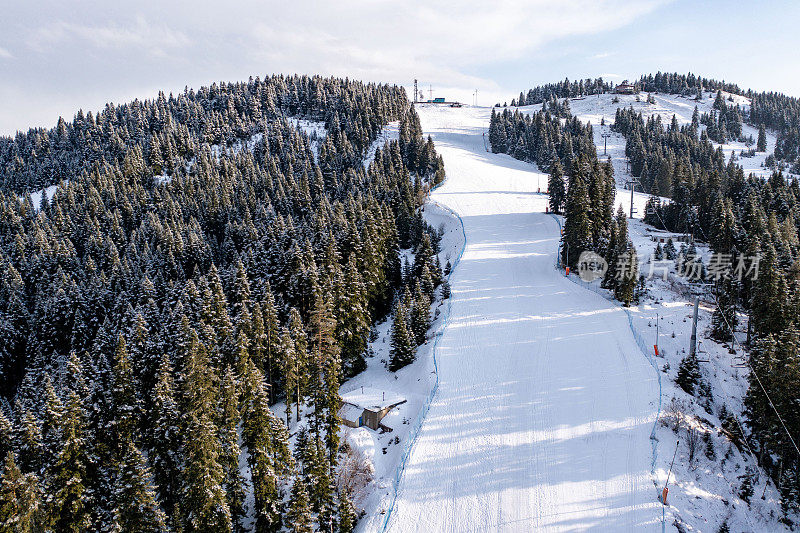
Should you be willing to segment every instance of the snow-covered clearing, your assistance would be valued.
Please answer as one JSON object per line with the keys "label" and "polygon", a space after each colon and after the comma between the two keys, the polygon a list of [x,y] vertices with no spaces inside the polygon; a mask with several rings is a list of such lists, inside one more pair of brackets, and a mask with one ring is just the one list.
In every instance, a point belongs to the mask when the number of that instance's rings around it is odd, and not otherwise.
{"label": "snow-covered clearing", "polygon": [[[653,455],[650,436],[657,415],[658,387],[655,372],[634,341],[624,312],[611,302],[568,281],[553,268],[559,233],[556,221],[543,213],[546,197],[535,192],[546,187],[546,177],[529,164],[485,151],[482,134],[487,128],[490,108],[447,108],[419,106],[424,133],[432,135],[445,164],[449,180],[431,196],[433,200],[456,211],[463,219],[467,242],[464,255],[452,278],[452,312],[437,352],[441,384],[406,466],[387,528],[392,531],[564,531],[596,528],[609,531],[660,530],[661,512],[651,474]],[[384,516],[368,516],[360,526],[363,531],[374,531]]]}
{"label": "snow-covered clearing", "polygon": [[399,139],[399,121],[393,121],[384,126],[381,132],[367,150],[364,160],[364,167],[366,170],[374,160],[376,152],[378,148],[383,148],[386,143]]}
{"label": "snow-covered clearing", "polygon": [[288,120],[294,127],[305,134],[309,138],[310,148],[316,161],[318,157],[319,146],[324,140],[327,134],[324,121],[315,121],[293,117]]}
{"label": "snow-covered clearing", "polygon": [[[42,189],[35,191],[29,193],[30,200],[35,210],[38,211],[40,208],[43,196],[45,196],[48,202],[51,201],[57,190],[59,186],[57,185],[52,185]],[[20,197],[21,202],[25,200],[25,194]],[[68,183],[68,180],[63,183]]]}

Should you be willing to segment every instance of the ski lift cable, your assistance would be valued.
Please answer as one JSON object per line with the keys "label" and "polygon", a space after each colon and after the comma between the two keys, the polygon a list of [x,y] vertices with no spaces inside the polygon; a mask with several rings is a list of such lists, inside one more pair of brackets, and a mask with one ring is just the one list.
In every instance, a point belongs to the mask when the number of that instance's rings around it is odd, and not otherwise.
{"label": "ski lift cable", "polygon": [[[755,464],[757,469],[761,470],[755,454],[752,448],[747,440],[747,436],[742,425],[738,417],[734,413],[733,418],[737,425],[741,433],[743,443],[744,443],[747,449]],[[702,340],[700,340],[698,344],[702,344]]]}
{"label": "ski lift cable", "polygon": [[[760,388],[764,393],[771,407],[775,413],[792,444],[799,456],[800,456],[800,449],[788,429],[784,421],[760,379],[747,358],[743,358],[743,360],[758,383]],[[735,336],[735,330],[730,325],[723,312],[720,313],[724,320],[726,325],[733,335],[733,340],[734,346],[736,341]],[[711,295],[713,296],[719,310],[720,305],[715,294],[712,291]]]}
{"label": "ski lift cable", "polygon": [[[752,459],[759,476],[763,473],[765,478],[765,484],[768,484],[768,477],[760,466],[755,453],[747,440],[747,436],[739,419],[734,413],[732,416],[738,427],[744,444],[749,454]],[[732,495],[736,495],[732,485],[725,475],[723,470],[722,474],[723,478],[731,489]],[[748,517],[747,519],[748,523],[753,526]],[[697,344],[702,344],[702,339],[700,339]],[[745,514],[746,518],[747,514]]]}

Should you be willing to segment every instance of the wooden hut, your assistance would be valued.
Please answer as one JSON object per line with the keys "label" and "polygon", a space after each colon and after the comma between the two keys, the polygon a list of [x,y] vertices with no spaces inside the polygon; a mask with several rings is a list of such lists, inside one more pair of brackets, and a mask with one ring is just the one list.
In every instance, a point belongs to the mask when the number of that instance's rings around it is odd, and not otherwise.
{"label": "wooden hut", "polygon": [[362,387],[341,396],[342,406],[339,412],[342,423],[349,427],[358,427],[365,426],[375,430],[379,429],[381,421],[393,408],[407,401],[394,392],[366,387]]}

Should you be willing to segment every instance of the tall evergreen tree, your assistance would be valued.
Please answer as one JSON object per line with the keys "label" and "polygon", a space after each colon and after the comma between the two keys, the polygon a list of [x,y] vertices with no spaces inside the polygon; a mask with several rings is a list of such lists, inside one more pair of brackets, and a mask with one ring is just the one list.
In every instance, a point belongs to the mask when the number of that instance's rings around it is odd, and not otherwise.
{"label": "tall evergreen tree", "polygon": [[153,410],[155,415],[152,424],[152,429],[147,433],[150,446],[150,458],[153,465],[153,476],[159,501],[167,516],[172,517],[176,514],[174,510],[181,492],[181,459],[180,455],[182,450],[181,417],[177,399],[172,367],[168,354],[163,354],[154,391]]}
{"label": "tall evergreen tree", "polygon": [[86,414],[82,399],[72,390],[66,399],[63,415],[60,419],[60,449],[46,475],[46,505],[56,531],[84,531],[89,528],[92,505],[91,495],[88,490],[89,481],[86,476],[90,452],[88,443],[85,438]]}
{"label": "tall evergreen tree", "polygon": [[574,267],[581,253],[592,247],[592,230],[589,215],[589,197],[582,177],[578,175],[571,177],[566,202],[566,216],[564,226],[564,244],[562,261],[567,265]]}
{"label": "tall evergreen tree", "polygon": [[404,303],[400,301],[394,315],[393,321],[389,370],[396,371],[414,361],[416,348],[412,333],[409,328],[407,315],[408,311]]}
{"label": "tall evergreen tree", "polygon": [[286,518],[289,529],[292,533],[313,533],[313,517],[311,513],[309,497],[305,484],[301,478],[296,478],[292,488],[290,500]]}
{"label": "tall evergreen tree", "polygon": [[155,492],[150,482],[151,474],[144,457],[132,442],[129,441],[123,445],[125,449],[116,469],[114,482],[115,490],[113,496],[115,525],[123,531],[136,531],[157,533],[166,530],[166,517],[157,502]]}
{"label": "tall evergreen tree", "polygon": [[756,149],[759,152],[766,152],[767,147],[766,134],[765,128],[763,123],[759,125],[758,130],[757,146]]}
{"label": "tall evergreen tree", "polygon": [[185,357],[187,364],[183,385],[183,392],[186,408],[184,419],[184,432],[192,437],[184,441],[183,455],[185,459],[182,475],[184,485],[182,492],[181,509],[185,516],[185,528],[214,532],[231,531],[232,519],[224,488],[224,471],[220,462],[223,452],[220,445],[214,413],[215,400],[214,373],[210,367],[206,348],[200,341],[196,333],[184,318],[184,327],[187,340]]}
{"label": "tall evergreen tree", "polygon": [[560,214],[565,205],[566,197],[566,189],[563,174],[563,169],[559,161],[555,161],[551,168],[548,181],[549,203],[549,208],[553,213]]}
{"label": "tall evergreen tree", "polygon": [[695,354],[687,354],[681,361],[676,379],[676,383],[686,392],[693,395],[700,379],[699,363]]}
{"label": "tall evergreen tree", "polygon": [[410,323],[410,327],[417,345],[421,345],[425,342],[428,330],[430,326],[430,300],[427,294],[422,291],[418,283],[415,289],[413,303],[411,310]]}
{"label": "tall evergreen tree", "polygon": [[225,370],[222,380],[221,387],[219,414],[220,441],[222,452],[220,460],[224,473],[224,480],[223,485],[231,515],[234,531],[240,532],[244,531],[244,519],[246,515],[245,500],[245,483],[239,467],[240,450],[239,443],[239,429],[240,421],[238,385],[232,370],[228,365]]}
{"label": "tall evergreen tree", "polygon": [[288,433],[285,426],[270,412],[263,376],[250,360],[243,377],[242,439],[246,447],[253,488],[255,525],[257,531],[279,531],[282,524],[283,502],[283,485],[294,468],[294,462],[288,446]]}
{"label": "tall evergreen tree", "polygon": [[37,476],[31,473],[23,474],[17,466],[12,452],[8,452],[6,456],[0,484],[0,529],[3,533],[32,532],[45,530],[45,525],[48,521],[43,507],[41,490]]}

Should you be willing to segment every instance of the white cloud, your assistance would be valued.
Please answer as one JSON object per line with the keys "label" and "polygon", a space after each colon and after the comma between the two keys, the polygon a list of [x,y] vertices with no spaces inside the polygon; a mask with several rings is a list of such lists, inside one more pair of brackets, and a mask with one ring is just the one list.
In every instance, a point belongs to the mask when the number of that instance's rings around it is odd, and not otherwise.
{"label": "white cloud", "polygon": [[592,34],[621,27],[662,4],[664,0],[653,0],[631,3],[614,0],[581,0],[566,2],[512,0],[500,3],[469,0],[456,3],[406,2],[399,4],[392,2],[359,3],[351,1],[311,6],[308,1],[299,0],[275,9],[273,18],[253,24],[249,32],[254,45],[251,51],[254,58],[274,70],[348,74],[361,78],[408,84],[413,77],[440,85],[494,91],[499,89],[497,83],[485,77],[474,74],[480,67],[502,61],[519,60],[548,42],[570,36]]}
{"label": "white cloud", "polygon": [[229,81],[279,72],[334,75],[410,86],[414,78],[438,88],[447,87],[447,96],[463,94],[466,102],[474,89],[493,101],[519,90],[497,80],[496,64],[519,73],[535,63],[535,57],[547,43],[570,37],[592,35],[621,28],[669,0],[570,0],[438,1],[342,0],[336,3],[305,0],[241,0],[233,7],[200,0],[178,0],[158,3],[145,0],[118,0],[110,5],[97,0],[70,4],[49,0],[42,0],[46,8],[17,3],[0,23],[0,33],[21,44],[12,68],[5,69],[0,88],[25,95],[27,87],[37,86],[38,93],[28,95],[0,120],[0,134],[29,126],[31,117],[43,108],[36,102],[42,93],[60,101],[75,101],[74,110],[86,104],[87,94],[122,95],[146,87],[148,95],[159,89],[173,91],[221,80]]}
{"label": "white cloud", "polygon": [[6,49],[2,47],[0,47],[0,58],[5,59],[9,59],[13,58],[13,55]]}
{"label": "white cloud", "polygon": [[166,50],[185,47],[192,42],[183,32],[174,30],[162,24],[152,24],[139,15],[131,24],[121,25],[112,23],[105,25],[87,25],[71,23],[63,21],[54,22],[40,28],[32,34],[27,44],[36,51],[49,54],[55,52],[56,48],[71,43],[85,44],[91,47],[107,51],[118,49],[132,48],[147,51],[156,55],[163,55]]}

